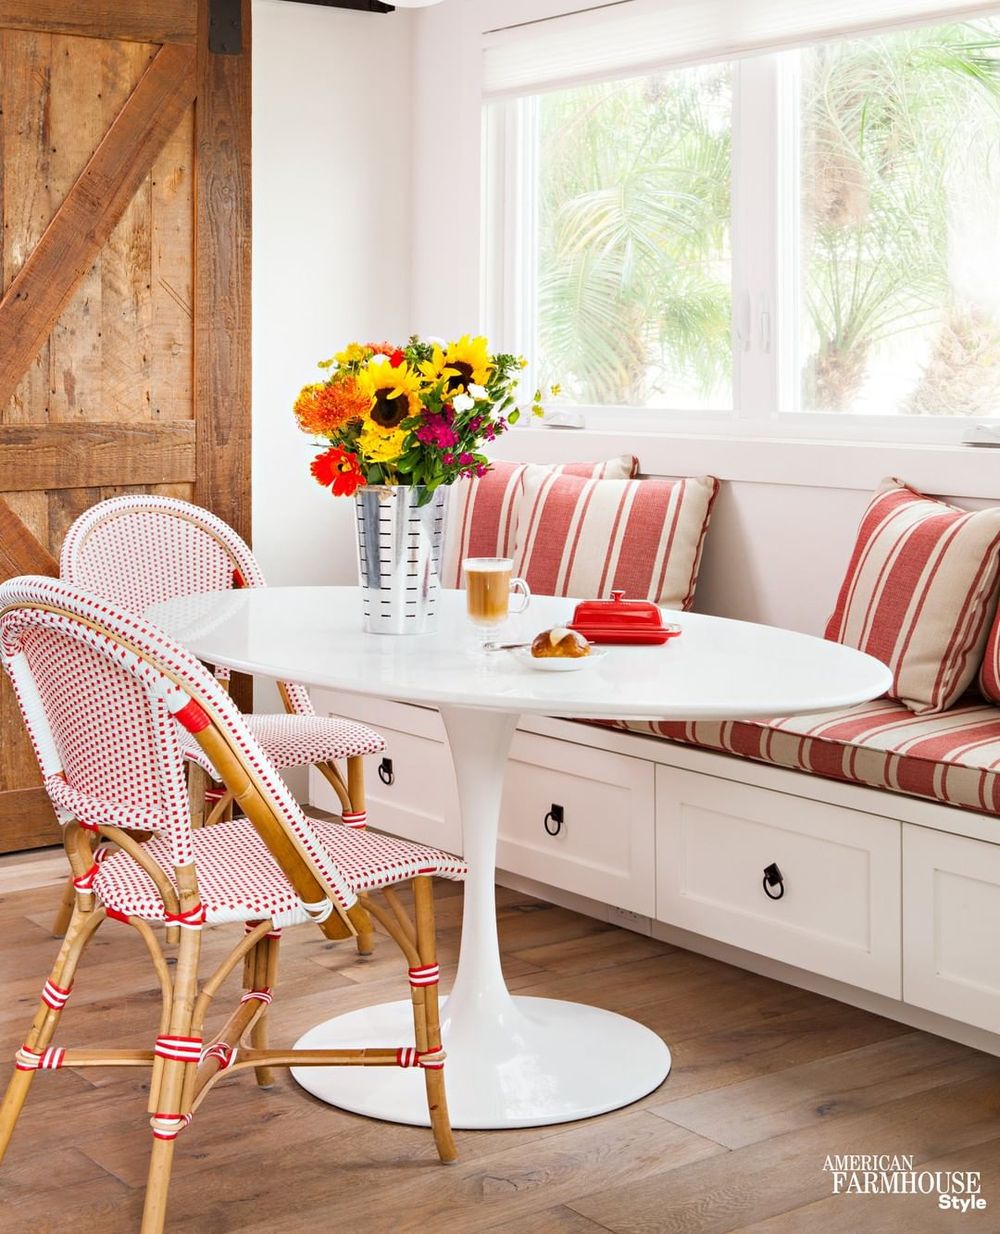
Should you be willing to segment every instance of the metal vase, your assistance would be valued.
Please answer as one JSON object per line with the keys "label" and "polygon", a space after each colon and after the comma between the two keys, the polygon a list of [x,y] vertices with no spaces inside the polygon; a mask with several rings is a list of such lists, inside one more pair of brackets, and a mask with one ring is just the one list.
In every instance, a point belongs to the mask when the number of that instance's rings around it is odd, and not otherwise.
{"label": "metal vase", "polygon": [[398,635],[427,633],[435,628],[440,588],[440,568],[447,490],[440,486],[425,505],[417,504],[426,492],[423,486],[364,486],[355,494],[359,539],[359,564],[363,603],[363,627],[366,632]]}

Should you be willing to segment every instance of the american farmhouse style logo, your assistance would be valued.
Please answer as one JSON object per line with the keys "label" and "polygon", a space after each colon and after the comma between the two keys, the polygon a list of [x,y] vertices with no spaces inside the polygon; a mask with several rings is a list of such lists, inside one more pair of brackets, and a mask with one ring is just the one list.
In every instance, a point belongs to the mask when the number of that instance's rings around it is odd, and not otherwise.
{"label": "american farmhouse style logo", "polygon": [[943,1211],[967,1212],[985,1210],[989,1204],[981,1192],[981,1177],[978,1171],[920,1170],[914,1169],[914,1157],[910,1155],[869,1154],[827,1155],[822,1169],[831,1175],[833,1195],[904,1196],[937,1196],[937,1208]]}

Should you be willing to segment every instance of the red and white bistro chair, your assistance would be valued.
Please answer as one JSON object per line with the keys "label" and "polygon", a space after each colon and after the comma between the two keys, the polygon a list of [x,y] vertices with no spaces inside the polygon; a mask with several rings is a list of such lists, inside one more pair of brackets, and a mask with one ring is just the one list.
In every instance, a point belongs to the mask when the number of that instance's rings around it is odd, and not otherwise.
{"label": "red and white bistro chair", "polygon": [[[71,525],[63,544],[59,568],[62,579],[109,599],[129,611],[141,615],[150,605],[180,596],[204,591],[266,586],[264,575],[250,548],[227,524],[206,510],[178,499],[140,494],[108,499],[90,508]],[[245,720],[273,764],[279,768],[315,765],[339,795],[343,823],[359,829],[366,825],[363,757],[384,750],[384,740],[375,730],[351,721],[317,715],[304,686],[285,681],[278,685],[286,714],[252,714]],[[191,778],[192,808],[195,824],[215,822],[227,816],[233,797],[225,791],[208,796],[217,798],[206,820],[204,813],[206,778],[218,781],[215,767],[192,738],[183,742],[185,754],[202,773]],[[69,889],[54,930],[63,933],[73,904]],[[228,669],[216,669],[217,679],[228,681]],[[367,951],[367,940],[360,939],[359,948]]]}
{"label": "red and white bistro chair", "polygon": [[[268,1085],[272,1066],[402,1066],[422,1070],[435,1142],[442,1162],[457,1157],[445,1103],[431,877],[462,879],[466,868],[459,858],[425,847],[305,817],[239,711],[203,665],[147,622],[60,580],[27,576],[0,585],[0,657],[11,681],[60,823],[78,894],[62,948],[42,991],[37,1013],[19,1050],[0,1112],[1,1159],[37,1071],[94,1066],[129,1066],[149,1069],[152,1152],[141,1234],[162,1232],[174,1143],[220,1075],[254,1067],[258,1084]],[[266,1019],[276,978],[279,935],[287,927],[310,922],[332,939],[371,930],[374,917],[396,942],[407,962],[414,1012],[414,1043],[383,1048],[312,1051],[271,1049],[267,1044]],[[133,929],[148,949],[161,987],[162,1009],[147,1049],[79,1048],[54,1042],[82,954],[98,928],[108,921]],[[246,818],[206,828],[191,828],[184,751],[194,739],[226,785],[245,805]],[[225,960],[204,980],[198,980],[202,930],[224,922],[244,925]],[[221,1027],[206,1028],[209,1008],[242,960],[242,987]],[[180,927],[176,966],[168,967],[154,926]],[[392,888],[403,881],[413,884],[414,919]]]}

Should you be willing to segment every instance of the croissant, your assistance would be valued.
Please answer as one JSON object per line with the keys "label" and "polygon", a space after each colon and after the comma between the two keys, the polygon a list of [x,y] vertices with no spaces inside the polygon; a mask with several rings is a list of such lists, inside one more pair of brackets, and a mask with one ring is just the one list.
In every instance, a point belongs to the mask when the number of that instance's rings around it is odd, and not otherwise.
{"label": "croissant", "polygon": [[581,658],[590,654],[590,644],[584,636],[575,631],[565,627],[556,627],[539,633],[533,640],[531,647],[531,656],[538,658]]}

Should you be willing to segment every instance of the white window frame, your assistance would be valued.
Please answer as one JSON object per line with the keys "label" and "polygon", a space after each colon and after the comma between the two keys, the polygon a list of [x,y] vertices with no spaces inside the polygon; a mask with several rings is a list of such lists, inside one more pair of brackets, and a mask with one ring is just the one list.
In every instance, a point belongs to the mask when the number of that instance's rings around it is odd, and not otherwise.
{"label": "white window frame", "polygon": [[[752,55],[732,62],[733,118],[732,207],[733,409],[724,412],[585,405],[572,407],[588,430],[729,437],[960,445],[981,421],[959,417],[806,412],[799,410],[799,290],[796,277],[799,228],[798,202],[799,158],[796,52]],[[531,356],[535,350],[537,304],[531,277],[537,268],[536,194],[527,190],[535,178],[537,96],[485,103],[483,130],[483,317],[490,335],[502,347]],[[536,381],[529,366],[523,388],[533,390]],[[583,83],[567,81],[559,89]]]}

